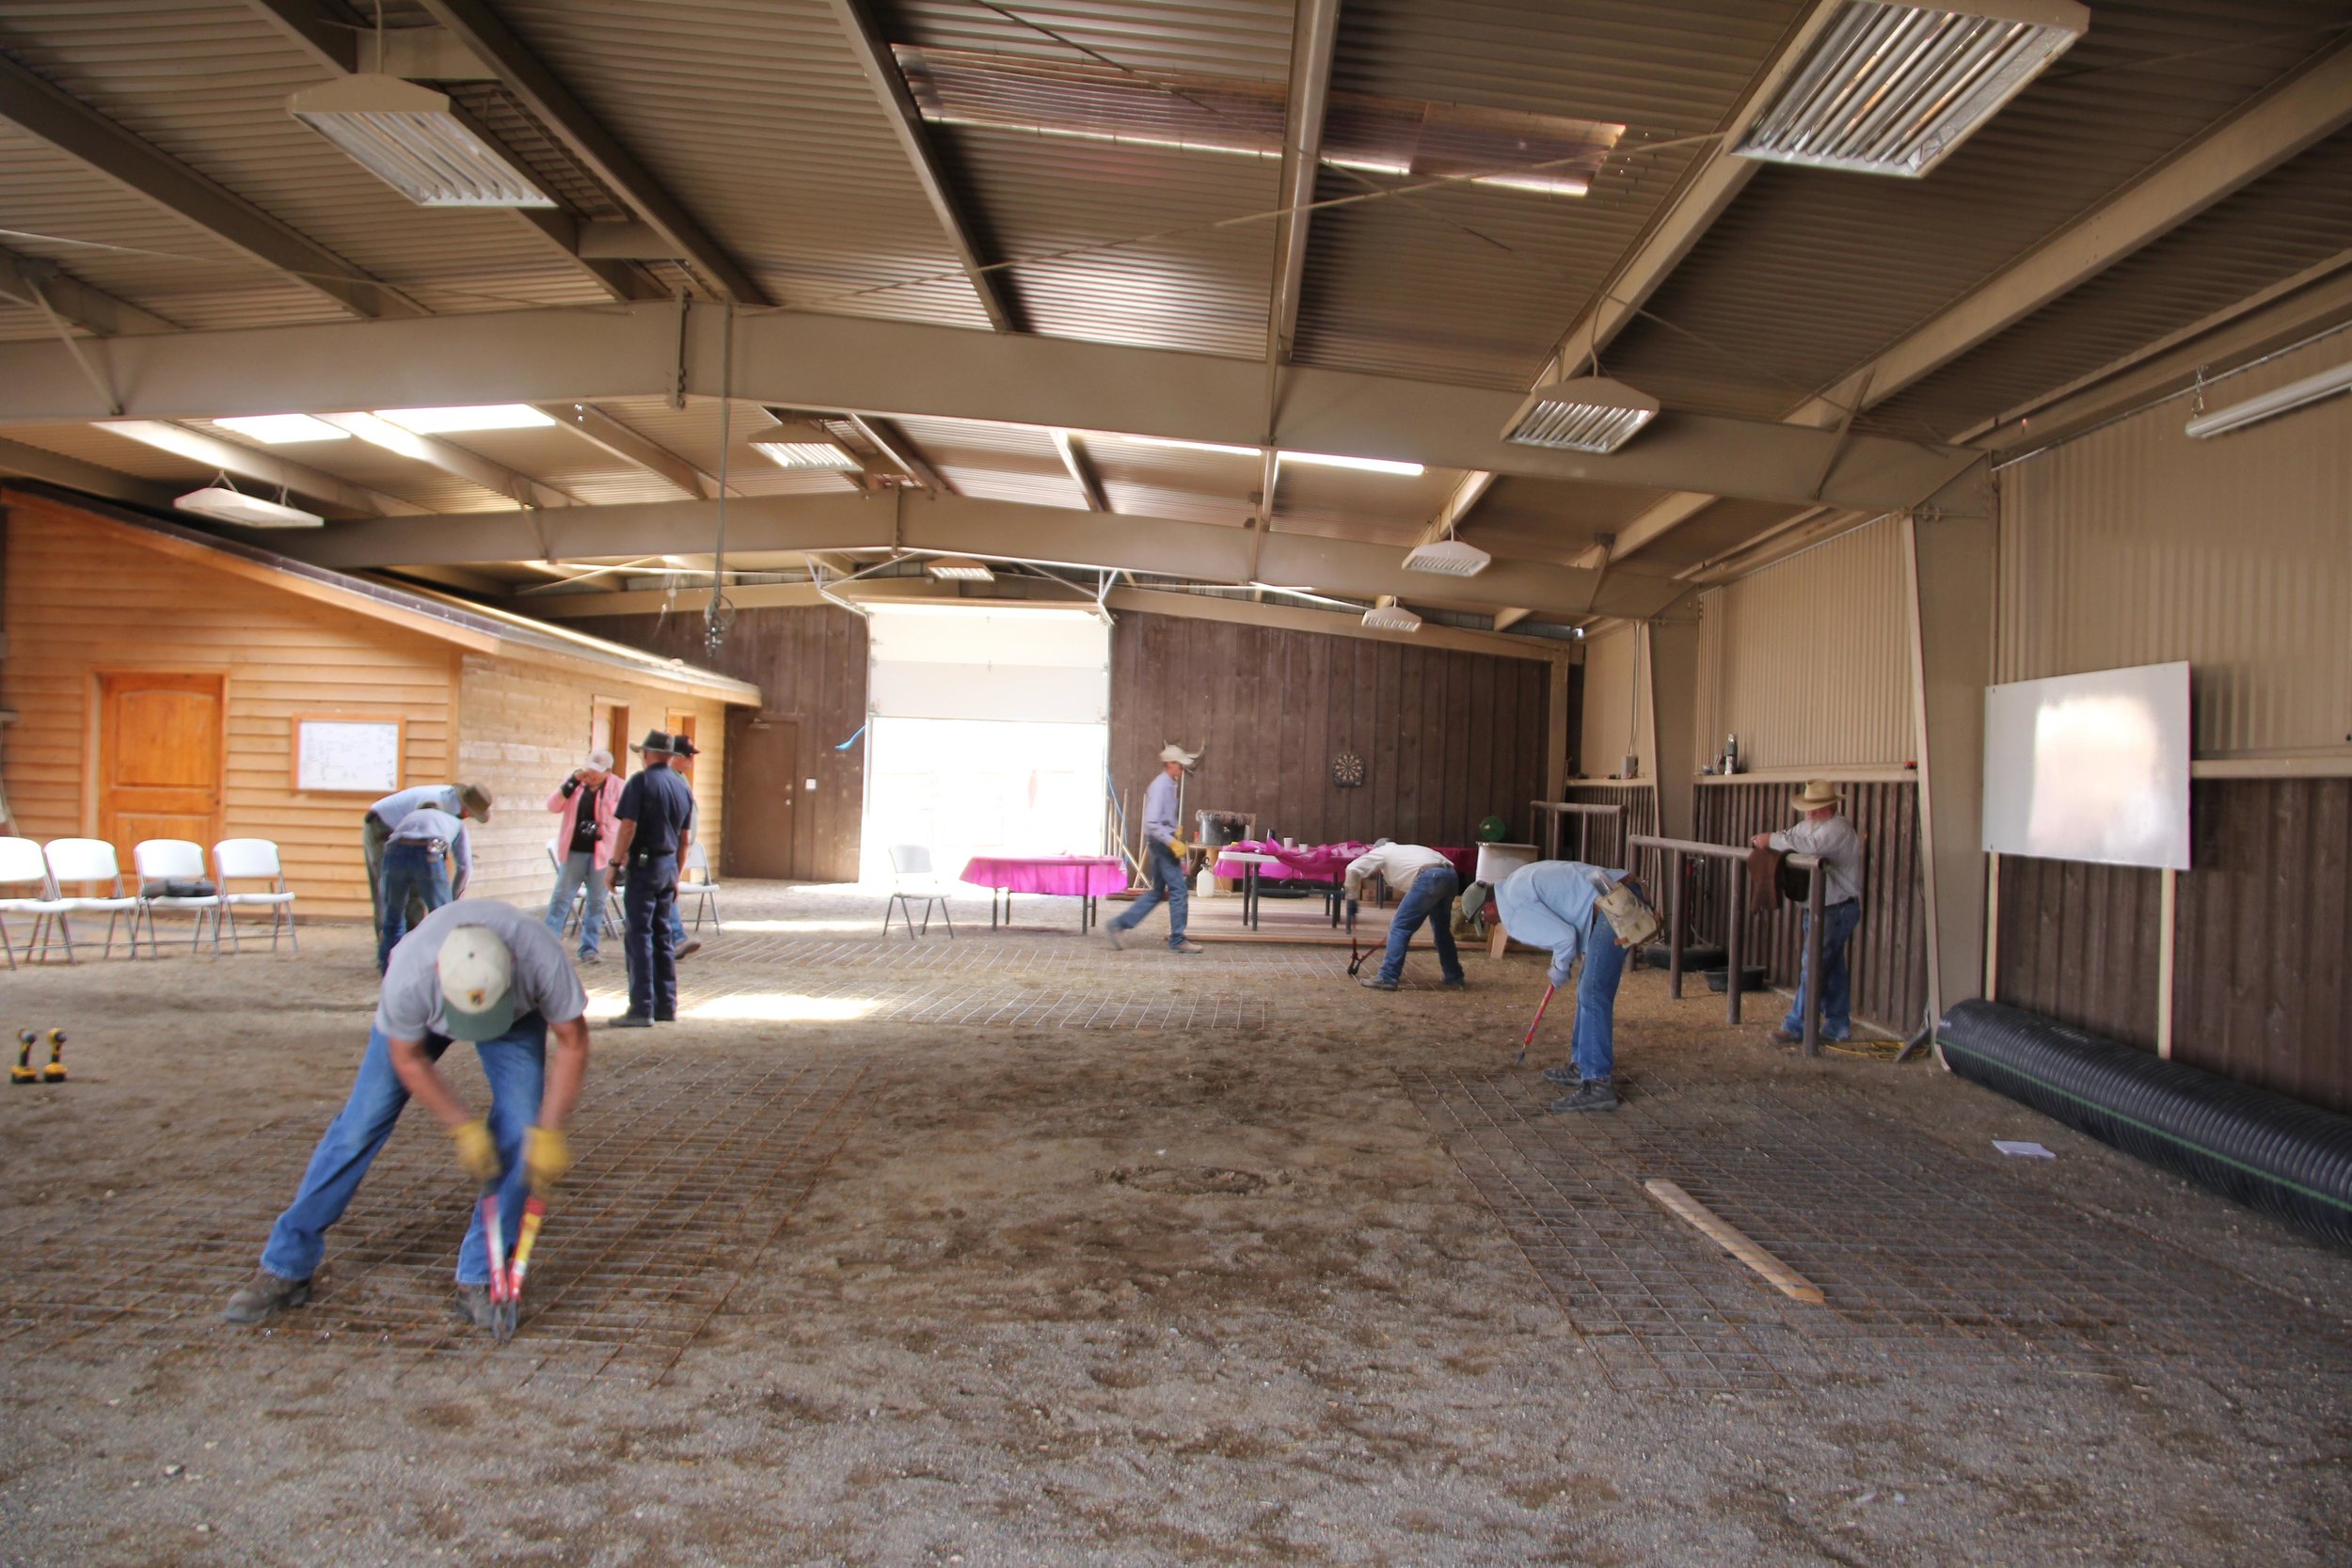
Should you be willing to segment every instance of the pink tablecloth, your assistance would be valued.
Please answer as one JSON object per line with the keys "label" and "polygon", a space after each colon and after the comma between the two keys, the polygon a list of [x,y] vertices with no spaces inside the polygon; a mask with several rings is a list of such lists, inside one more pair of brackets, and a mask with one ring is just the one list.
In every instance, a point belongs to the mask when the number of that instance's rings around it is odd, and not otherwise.
{"label": "pink tablecloth", "polygon": [[1051,857],[975,857],[967,863],[960,879],[967,883],[1014,892],[1074,896],[1087,895],[1099,896],[1120,892],[1129,884],[1123,862],[1116,857],[1055,856]]}
{"label": "pink tablecloth", "polygon": [[[1354,842],[1290,848],[1268,843],[1243,840],[1226,848],[1276,856],[1280,864],[1260,866],[1261,878],[1289,877],[1328,883],[1341,880],[1348,864],[1372,847],[1367,843]],[[1432,847],[1450,861],[1466,882],[1474,874],[1476,848]],[[1220,878],[1241,879],[1248,863],[1220,857],[1216,873]]]}

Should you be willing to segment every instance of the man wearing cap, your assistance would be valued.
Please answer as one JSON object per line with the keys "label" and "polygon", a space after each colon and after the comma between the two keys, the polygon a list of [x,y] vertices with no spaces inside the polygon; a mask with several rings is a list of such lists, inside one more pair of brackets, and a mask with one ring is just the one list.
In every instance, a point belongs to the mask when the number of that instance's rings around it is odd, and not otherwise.
{"label": "man wearing cap", "polygon": [[599,944],[605,911],[605,874],[611,863],[617,824],[614,816],[623,784],[612,772],[612,752],[600,749],[591,752],[582,767],[575,769],[548,799],[546,809],[562,816],[555,843],[558,863],[558,877],[546,914],[547,928],[560,939],[574,898],[585,886],[578,955],[580,962],[600,962]]}
{"label": "man wearing cap", "polygon": [[624,785],[616,809],[615,862],[625,867],[626,953],[629,986],[629,1010],[611,1022],[616,1027],[644,1027],[676,1018],[677,993],[670,918],[674,905],[679,854],[690,837],[695,816],[691,790],[670,764],[673,743],[667,732],[650,731],[638,748],[644,767]]}
{"label": "man wearing cap", "polygon": [[1629,879],[1628,871],[1564,861],[1542,861],[1519,867],[1494,889],[1502,923],[1513,940],[1552,950],[1548,978],[1553,988],[1566,985],[1581,955],[1572,1062],[1543,1070],[1544,1079],[1572,1091],[1549,1106],[1554,1114],[1614,1111],[1620,1102],[1613,1086],[1613,1009],[1626,958],[1599,903],[1605,890]]}
{"label": "man wearing cap", "polygon": [[1171,743],[1160,752],[1161,770],[1146,789],[1142,825],[1147,889],[1123,914],[1104,925],[1103,933],[1114,949],[1122,945],[1123,933],[1133,929],[1164,897],[1168,904],[1170,930],[1168,947],[1177,954],[1196,954],[1204,950],[1184,938],[1189,895],[1184,868],[1170,844],[1179,839],[1178,810],[1178,781],[1199,757]]}
{"label": "man wearing cap", "polygon": [[[674,960],[683,960],[701,949],[701,941],[688,933],[680,912],[681,900],[674,895],[671,902],[669,919]],[[700,754],[691,737],[681,734],[672,733],[671,743],[674,758],[692,759]],[[692,783],[688,769],[675,760],[671,766],[691,791]],[[680,857],[692,837],[690,832],[680,841]]]}
{"label": "man wearing cap", "polygon": [[1367,975],[1359,983],[1369,988],[1392,991],[1398,990],[1410,936],[1425,921],[1429,923],[1445,987],[1458,989],[1467,986],[1452,929],[1452,907],[1460,891],[1459,877],[1452,863],[1433,848],[1382,839],[1345,867],[1344,893],[1351,923],[1357,913],[1362,883],[1375,874],[1403,895],[1390,927],[1384,960],[1376,974]]}
{"label": "man wearing cap", "polygon": [[[493,800],[490,791],[476,784],[460,783],[442,785],[418,785],[378,799],[363,815],[362,833],[363,859],[371,895],[374,927],[380,938],[385,927],[381,890],[385,847],[392,831],[410,812],[428,805],[462,821],[469,817],[487,823]],[[462,898],[471,867],[470,845],[462,830],[453,847],[458,867],[453,895]],[[413,902],[408,912],[419,921],[426,911],[419,902]]]}
{"label": "man wearing cap", "polygon": [[462,856],[466,836],[462,819],[428,803],[406,814],[385,839],[380,905],[384,914],[378,936],[377,972],[383,974],[390,955],[410,928],[410,910],[421,908],[417,920],[454,900],[449,861],[459,856],[458,889],[469,868]]}
{"label": "man wearing cap", "polygon": [[[367,1048],[345,1105],[320,1139],[293,1202],[276,1222],[254,1276],[229,1300],[225,1315],[231,1323],[252,1324],[308,1301],[327,1230],[340,1219],[413,1093],[448,1131],[458,1164],[478,1182],[499,1181],[499,1212],[510,1253],[527,1192],[551,1190],[571,1165],[563,1128],[579,1096],[588,1056],[585,993],[560,943],[535,917],[510,905],[485,898],[451,904],[430,914],[391,954]],[[456,1261],[456,1311],[478,1325],[489,1324],[487,1242],[476,1204]],[[491,1090],[488,1117],[474,1117],[437,1069],[437,1059],[453,1040],[473,1043]]]}
{"label": "man wearing cap", "polygon": [[[1751,841],[1755,847],[1820,857],[1824,886],[1823,929],[1820,940],[1820,1038],[1842,1041],[1851,1036],[1851,981],[1846,949],[1860,919],[1862,845],[1858,834],[1840,810],[1842,800],[1832,782],[1814,780],[1791,799],[1791,807],[1803,819],[1786,832],[1754,834]],[[1802,1038],[1807,990],[1816,978],[1809,974],[1803,975],[1788,1013],[1772,1037],[1776,1042],[1790,1043]]]}

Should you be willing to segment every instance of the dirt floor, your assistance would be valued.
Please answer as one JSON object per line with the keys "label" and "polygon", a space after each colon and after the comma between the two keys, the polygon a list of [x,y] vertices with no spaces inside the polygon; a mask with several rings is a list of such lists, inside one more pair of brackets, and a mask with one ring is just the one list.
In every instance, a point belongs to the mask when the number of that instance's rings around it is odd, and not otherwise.
{"label": "dirt floor", "polygon": [[[1629,974],[1618,1015],[1624,1108],[1614,1118],[1547,1117],[1535,1069],[1562,1057],[1570,1020],[1556,1006],[1526,1069],[1509,1063],[1543,981],[1536,957],[1470,958],[1468,993],[1441,992],[1423,951],[1392,996],[1350,985],[1344,950],[1221,946],[1196,958],[1079,938],[1073,905],[1024,899],[1017,928],[992,936],[976,895],[954,941],[878,940],[879,900],[849,890],[729,887],[727,931],[686,965],[686,1021],[650,1034],[600,1032],[577,1137],[582,1166],[555,1201],[520,1338],[496,1348],[443,1315],[469,1191],[435,1129],[412,1116],[333,1240],[313,1304],[258,1332],[217,1320],[349,1081],[374,990],[362,932],[317,926],[291,954],[51,965],[0,977],[0,1022],[68,1028],[68,1085],[0,1089],[0,1564],[992,1564],[995,1563],[2334,1564],[2352,1560],[2352,1259],[2127,1160],[1932,1068],[1772,1046],[1773,998],[1731,1031],[1714,996],[1670,1003],[1661,974]],[[1670,1175],[1826,1289],[1824,1307],[1788,1301],[1655,1204],[1639,1180]],[[619,964],[588,970],[596,1019],[618,1009]],[[2039,1139],[2056,1161],[2004,1159],[1993,1137]]]}

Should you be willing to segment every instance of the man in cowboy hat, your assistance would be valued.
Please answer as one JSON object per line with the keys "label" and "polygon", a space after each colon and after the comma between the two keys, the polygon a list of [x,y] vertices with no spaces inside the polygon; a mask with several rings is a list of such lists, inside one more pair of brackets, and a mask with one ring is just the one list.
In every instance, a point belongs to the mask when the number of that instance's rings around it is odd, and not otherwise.
{"label": "man in cowboy hat", "polygon": [[[385,928],[381,884],[386,846],[392,832],[411,812],[427,807],[444,812],[453,818],[487,822],[493,801],[490,791],[477,784],[460,783],[441,785],[420,785],[398,791],[374,801],[362,816],[363,860],[370,888],[374,928],[380,943]],[[462,899],[471,870],[470,845],[462,828],[450,847],[457,866],[451,895]],[[411,928],[429,912],[421,898],[409,900],[405,912]]]}
{"label": "man in cowboy hat", "polygon": [[678,858],[694,824],[694,803],[691,788],[669,764],[673,752],[670,735],[651,730],[638,747],[644,767],[625,784],[616,810],[615,863],[626,866],[624,903],[629,1010],[611,1022],[617,1027],[644,1027],[676,1019],[677,991],[669,917],[675,897]]}
{"label": "man in cowboy hat", "polygon": [[[699,939],[689,935],[679,911],[680,900],[673,896],[669,919],[674,959],[682,961],[702,948]],[[674,759],[686,759],[685,765],[674,760],[672,766],[691,790],[691,761],[701,753],[690,736],[674,732],[670,737]],[[680,840],[681,858],[691,838],[691,832]]]}
{"label": "man in cowboy hat", "polygon": [[1169,911],[1169,951],[1181,954],[1198,954],[1204,949],[1185,939],[1188,895],[1184,867],[1169,845],[1178,839],[1178,779],[1197,762],[1198,755],[1171,743],[1160,752],[1161,770],[1146,789],[1142,827],[1148,887],[1124,914],[1104,926],[1104,935],[1114,948],[1121,946],[1123,934],[1133,928],[1165,897]]}
{"label": "man in cowboy hat", "polygon": [[[1751,841],[1755,847],[1820,857],[1824,899],[1820,976],[1821,1038],[1846,1040],[1851,1033],[1851,988],[1846,948],[1860,920],[1862,847],[1857,832],[1839,810],[1842,800],[1832,782],[1814,779],[1791,799],[1791,807],[1803,819],[1786,832],[1754,834]],[[1772,1038],[1788,1044],[1801,1038],[1808,987],[1816,983],[1816,975],[1804,974],[1788,1014]]]}

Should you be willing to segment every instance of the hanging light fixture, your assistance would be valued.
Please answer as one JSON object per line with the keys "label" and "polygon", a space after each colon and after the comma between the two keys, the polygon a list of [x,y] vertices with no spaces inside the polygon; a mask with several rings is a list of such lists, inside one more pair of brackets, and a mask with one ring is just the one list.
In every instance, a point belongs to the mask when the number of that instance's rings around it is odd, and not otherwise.
{"label": "hanging light fixture", "polygon": [[173,504],[183,511],[248,528],[278,529],[324,527],[325,517],[300,509],[245,494],[224,484],[214,484],[177,497]]}
{"label": "hanging light fixture", "polygon": [[1368,628],[1406,633],[1418,631],[1423,624],[1422,617],[1402,605],[1383,606],[1375,605],[1364,611],[1361,624]]}
{"label": "hanging light fixture", "polygon": [[454,113],[449,96],[400,77],[360,72],[294,93],[287,102],[290,113],[420,206],[465,208],[551,208],[558,204]]}
{"label": "hanging light fixture", "polygon": [[1597,375],[1548,380],[1530,393],[1502,431],[1502,438],[1518,444],[1594,453],[1609,453],[1622,446],[1660,413],[1660,401],[1611,378]]}
{"label": "hanging light fixture", "polygon": [[1406,570],[1439,575],[1468,578],[1483,572],[1493,562],[1490,554],[1473,546],[1450,537],[1422,545],[1408,552],[1402,564]]}
{"label": "hanging light fixture", "polygon": [[957,581],[990,582],[994,580],[993,570],[984,562],[967,558],[947,556],[934,558],[925,562],[925,570],[932,577],[941,580]]}
{"label": "hanging light fixture", "polygon": [[864,467],[860,460],[836,441],[830,432],[814,422],[799,421],[777,422],[749,436],[748,443],[781,467],[798,470],[860,471]]}

